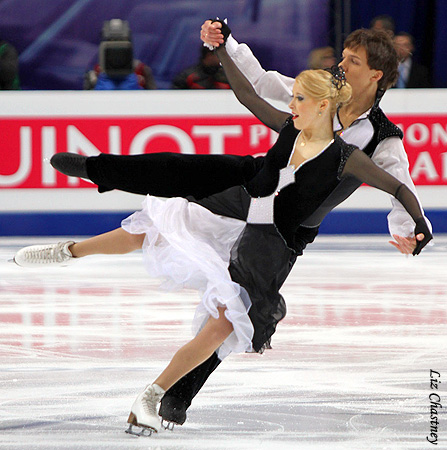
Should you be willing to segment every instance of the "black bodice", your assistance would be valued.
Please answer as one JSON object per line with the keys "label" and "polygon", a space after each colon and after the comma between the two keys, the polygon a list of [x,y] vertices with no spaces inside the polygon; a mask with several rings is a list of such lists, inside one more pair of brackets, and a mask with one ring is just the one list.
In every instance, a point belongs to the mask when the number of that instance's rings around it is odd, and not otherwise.
{"label": "black bodice", "polygon": [[[347,144],[338,136],[334,136],[334,141],[319,154],[315,157],[304,162],[295,172],[295,182],[281,190],[275,199],[274,208],[274,222],[290,246],[293,247],[293,237],[300,224],[316,210],[340,182],[340,177],[344,163],[355,147]],[[255,176],[245,186],[248,193],[253,197],[264,197],[273,193],[277,186],[279,178],[279,171],[288,165],[299,130],[295,129],[293,122],[290,117],[285,123],[276,142],[266,155],[263,166]]]}

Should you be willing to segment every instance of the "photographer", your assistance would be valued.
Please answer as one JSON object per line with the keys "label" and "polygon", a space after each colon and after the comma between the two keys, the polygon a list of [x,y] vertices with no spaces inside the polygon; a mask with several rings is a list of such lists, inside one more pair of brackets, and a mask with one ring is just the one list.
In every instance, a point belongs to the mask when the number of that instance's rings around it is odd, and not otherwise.
{"label": "photographer", "polygon": [[84,77],[84,90],[125,90],[156,89],[156,85],[150,68],[140,61],[133,58],[133,49],[128,22],[116,19],[104,22],[102,30],[102,37],[99,49],[99,62],[94,69],[87,72]]}

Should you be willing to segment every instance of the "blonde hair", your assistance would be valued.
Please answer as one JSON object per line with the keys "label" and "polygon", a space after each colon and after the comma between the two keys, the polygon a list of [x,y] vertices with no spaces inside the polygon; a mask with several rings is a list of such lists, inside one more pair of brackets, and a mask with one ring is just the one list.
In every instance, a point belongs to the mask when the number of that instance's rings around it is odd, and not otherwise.
{"label": "blonde hair", "polygon": [[347,83],[342,86],[339,90],[334,83],[336,81],[332,74],[325,70],[318,69],[316,70],[305,70],[296,77],[295,81],[300,83],[304,91],[304,93],[317,100],[329,100],[331,113],[334,113],[339,106],[346,103],[350,100],[352,93],[352,87]]}

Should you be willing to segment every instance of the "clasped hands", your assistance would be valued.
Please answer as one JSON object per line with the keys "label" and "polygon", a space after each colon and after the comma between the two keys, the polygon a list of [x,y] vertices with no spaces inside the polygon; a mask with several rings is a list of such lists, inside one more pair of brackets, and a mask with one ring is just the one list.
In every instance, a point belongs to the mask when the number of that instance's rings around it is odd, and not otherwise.
{"label": "clasped hands", "polygon": [[219,22],[214,22],[210,20],[206,20],[203,24],[201,28],[201,32],[200,36],[202,41],[207,44],[211,45],[215,48],[224,43],[224,37],[221,31],[222,24]]}

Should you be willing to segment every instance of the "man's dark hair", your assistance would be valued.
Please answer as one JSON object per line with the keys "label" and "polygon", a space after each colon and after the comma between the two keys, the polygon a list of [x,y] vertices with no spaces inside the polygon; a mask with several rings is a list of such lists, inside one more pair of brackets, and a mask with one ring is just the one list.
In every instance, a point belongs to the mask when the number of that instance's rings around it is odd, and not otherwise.
{"label": "man's dark hair", "polygon": [[378,89],[385,90],[394,85],[398,77],[398,57],[391,38],[386,32],[382,31],[367,29],[360,29],[351,33],[346,39],[344,43],[344,48],[357,49],[359,46],[365,48],[367,55],[367,61],[368,65],[371,69],[383,71],[383,75],[378,84]]}

